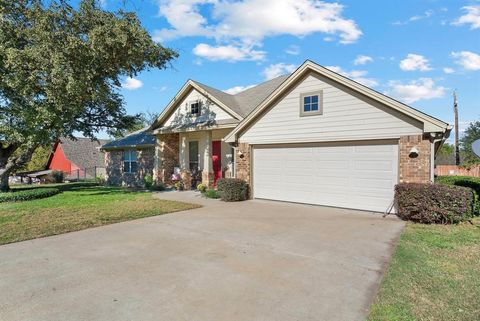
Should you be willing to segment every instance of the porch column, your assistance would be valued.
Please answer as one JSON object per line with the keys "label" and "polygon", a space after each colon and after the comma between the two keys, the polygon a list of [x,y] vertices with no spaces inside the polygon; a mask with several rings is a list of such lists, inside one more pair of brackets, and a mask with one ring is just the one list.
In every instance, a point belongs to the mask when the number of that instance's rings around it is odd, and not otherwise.
{"label": "porch column", "polygon": [[156,151],[156,156],[158,155],[158,158],[156,157],[156,163],[155,170],[156,174],[157,182],[161,182],[167,184],[172,184],[171,177],[174,171],[174,167],[179,165],[179,148],[180,142],[178,133],[171,133],[167,134],[161,134],[157,136]]}
{"label": "porch column", "polygon": [[153,177],[154,181],[158,183],[163,182],[163,178],[162,167],[163,169],[162,163],[163,153],[162,142],[160,138],[160,136],[156,136],[154,163],[153,173]]}
{"label": "porch column", "polygon": [[214,178],[212,158],[212,131],[206,131],[205,139],[204,160],[204,164],[202,172],[202,183],[210,187],[213,187],[214,182]]}

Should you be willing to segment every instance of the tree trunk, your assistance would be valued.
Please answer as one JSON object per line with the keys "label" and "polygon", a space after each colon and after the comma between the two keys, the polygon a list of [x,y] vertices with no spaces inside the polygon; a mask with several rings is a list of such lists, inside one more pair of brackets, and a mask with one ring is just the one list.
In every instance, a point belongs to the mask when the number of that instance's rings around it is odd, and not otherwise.
{"label": "tree trunk", "polygon": [[13,148],[10,146],[6,148],[1,148],[0,144],[0,192],[7,192],[10,190],[9,183],[9,177],[14,170],[19,167],[30,161],[33,154],[38,145],[34,145],[27,148],[24,153],[17,157],[13,156],[17,148]]}
{"label": "tree trunk", "polygon": [[11,171],[3,169],[0,169],[0,192],[7,192],[10,190],[9,183],[9,179],[10,173]]}

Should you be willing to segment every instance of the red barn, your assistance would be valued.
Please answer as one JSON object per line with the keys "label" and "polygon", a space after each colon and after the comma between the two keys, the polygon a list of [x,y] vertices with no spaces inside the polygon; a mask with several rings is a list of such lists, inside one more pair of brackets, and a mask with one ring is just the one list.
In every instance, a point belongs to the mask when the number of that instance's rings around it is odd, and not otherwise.
{"label": "red barn", "polygon": [[74,180],[75,179],[88,179],[95,178],[97,174],[105,172],[105,158],[104,154],[99,148],[109,140],[92,141],[87,138],[77,138],[73,140],[66,138],[61,138],[54,146],[51,154],[46,165],[48,170],[55,170],[62,171],[66,174],[66,179]]}

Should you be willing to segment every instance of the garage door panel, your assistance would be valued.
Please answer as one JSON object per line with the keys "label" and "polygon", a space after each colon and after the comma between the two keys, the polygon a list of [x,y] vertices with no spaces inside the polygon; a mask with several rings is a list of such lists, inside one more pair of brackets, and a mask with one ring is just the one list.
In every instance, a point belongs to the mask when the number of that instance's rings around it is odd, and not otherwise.
{"label": "garage door panel", "polygon": [[384,144],[365,142],[358,145],[325,146],[253,148],[253,192],[255,198],[261,198],[285,201],[351,208],[376,211],[385,211],[390,205],[393,199],[393,189],[397,181],[398,165],[398,145],[394,143]]}

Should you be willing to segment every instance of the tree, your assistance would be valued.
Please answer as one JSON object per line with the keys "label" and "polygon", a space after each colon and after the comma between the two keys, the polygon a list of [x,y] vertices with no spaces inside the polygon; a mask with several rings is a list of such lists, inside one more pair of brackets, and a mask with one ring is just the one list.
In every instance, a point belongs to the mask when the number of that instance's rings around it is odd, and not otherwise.
{"label": "tree", "polygon": [[143,113],[138,114],[138,118],[127,128],[125,130],[116,132],[111,136],[115,139],[119,139],[129,134],[143,129],[152,125],[154,121],[158,118],[158,114],[148,110],[145,112],[141,112]]}
{"label": "tree", "polygon": [[447,143],[444,143],[441,147],[439,151],[438,150],[438,155],[441,156],[447,156],[454,155],[455,151],[455,146],[451,144]]}
{"label": "tree", "polygon": [[480,121],[477,121],[470,123],[460,140],[460,145],[462,154],[463,164],[461,165],[469,166],[480,163],[480,158],[474,154],[472,148],[472,144],[475,140],[480,139]]}
{"label": "tree", "polygon": [[8,177],[15,169],[29,161],[38,146],[48,146],[61,137],[73,137],[73,132],[78,132],[93,139],[101,129],[113,134],[130,126],[139,116],[127,116],[119,92],[121,78],[127,76],[132,77],[143,70],[153,68],[166,69],[171,60],[177,57],[177,53],[154,42],[134,13],[121,11],[109,12],[102,10],[95,0],[81,0],[78,8],[71,7],[65,0],[48,0],[46,5],[42,0],[0,0],[0,191],[9,190]]}
{"label": "tree", "polygon": [[49,157],[52,152],[52,146],[39,146],[33,153],[31,157],[31,160],[22,166],[18,167],[15,172],[24,171],[33,171],[44,170],[46,167]]}

